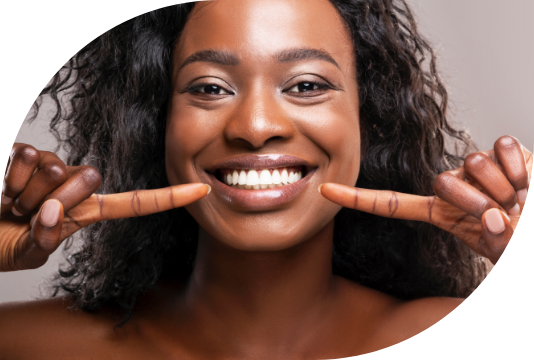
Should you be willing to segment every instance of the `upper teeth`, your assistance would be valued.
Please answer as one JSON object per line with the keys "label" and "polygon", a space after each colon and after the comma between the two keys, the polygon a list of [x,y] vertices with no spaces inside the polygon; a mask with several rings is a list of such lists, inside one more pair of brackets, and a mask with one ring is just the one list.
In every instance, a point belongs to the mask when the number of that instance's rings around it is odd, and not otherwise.
{"label": "upper teeth", "polygon": [[290,170],[285,168],[279,169],[270,170],[266,169],[258,171],[256,170],[233,170],[223,175],[223,180],[226,184],[237,188],[246,189],[264,189],[291,184],[301,179],[302,177],[302,171]]}

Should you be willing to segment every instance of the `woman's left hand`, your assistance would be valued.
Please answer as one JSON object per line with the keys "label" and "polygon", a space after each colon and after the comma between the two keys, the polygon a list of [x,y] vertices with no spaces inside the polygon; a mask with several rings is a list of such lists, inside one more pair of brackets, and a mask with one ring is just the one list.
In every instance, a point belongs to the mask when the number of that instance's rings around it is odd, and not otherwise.
{"label": "woman's left hand", "polygon": [[342,206],[385,217],[428,222],[455,235],[474,251],[489,259],[494,265],[505,249],[516,227],[526,199],[533,163],[533,154],[524,148],[518,140],[510,136],[503,136],[496,141],[493,150],[473,153],[467,156],[463,167],[439,175],[434,183],[435,196],[426,197],[389,191],[380,191],[357,188],[331,183],[324,183],[320,188],[321,194],[326,198]]}

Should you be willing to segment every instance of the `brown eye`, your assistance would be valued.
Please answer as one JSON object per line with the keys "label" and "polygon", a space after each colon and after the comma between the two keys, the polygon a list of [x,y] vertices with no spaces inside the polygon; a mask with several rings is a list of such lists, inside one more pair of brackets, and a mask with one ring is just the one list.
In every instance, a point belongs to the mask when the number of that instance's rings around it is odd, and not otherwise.
{"label": "brown eye", "polygon": [[219,86],[212,84],[203,84],[196,86],[192,87],[187,90],[191,93],[199,93],[211,95],[230,95],[231,93],[227,91],[223,88]]}
{"label": "brown eye", "polygon": [[287,92],[302,93],[312,92],[314,91],[327,89],[329,87],[327,86],[322,84],[311,82],[301,82],[287,90]]}

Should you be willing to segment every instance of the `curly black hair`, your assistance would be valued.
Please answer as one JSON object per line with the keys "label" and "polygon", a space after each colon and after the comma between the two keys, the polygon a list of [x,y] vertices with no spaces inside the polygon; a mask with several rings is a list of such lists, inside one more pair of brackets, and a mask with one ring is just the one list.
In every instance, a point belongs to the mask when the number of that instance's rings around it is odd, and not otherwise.
{"label": "curly black hair", "polygon": [[[168,186],[164,163],[165,154],[164,141],[168,101],[171,89],[170,76],[172,51],[194,6],[190,3],[167,7],[144,14],[121,24],[97,38],[78,52],[53,78],[34,105],[36,116],[43,96],[49,96],[57,105],[50,127],[68,154],[67,164],[74,166],[86,164],[96,167],[104,177],[100,193],[115,193],[141,189],[154,189]],[[464,155],[474,147],[468,133],[454,129],[447,117],[448,97],[436,67],[436,56],[429,42],[419,33],[414,16],[405,0],[329,0],[337,9],[353,39],[359,91],[363,159],[357,187],[373,189],[384,189],[420,195],[433,195],[432,183],[438,174],[462,165]],[[77,307],[89,311],[98,311],[104,305],[116,306],[125,312],[125,322],[129,319],[138,296],[164,278],[186,280],[193,269],[199,225],[183,208],[145,217],[102,222],[83,229],[81,247],[72,248],[72,238],[67,241],[67,262],[52,281],[53,295],[70,293]],[[384,218],[344,208],[336,215],[332,264],[335,274],[402,299],[411,299],[432,296],[467,297],[486,275],[486,264],[454,236],[429,224]]]}

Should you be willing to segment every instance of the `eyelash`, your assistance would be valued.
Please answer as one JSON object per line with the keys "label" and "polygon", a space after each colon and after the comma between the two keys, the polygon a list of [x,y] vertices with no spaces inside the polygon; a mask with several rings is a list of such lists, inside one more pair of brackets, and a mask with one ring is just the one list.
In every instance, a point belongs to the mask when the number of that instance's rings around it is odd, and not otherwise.
{"label": "eyelash", "polygon": [[[284,93],[296,94],[292,96],[305,97],[310,97],[317,94],[317,92],[323,93],[324,91],[333,88],[329,84],[317,82],[309,81],[302,81],[283,91]],[[234,93],[225,89],[225,88],[216,84],[210,83],[201,83],[188,87],[185,91],[191,94],[195,94],[201,96],[216,97],[220,97],[228,95],[234,95]],[[212,90],[224,91],[224,94],[211,94],[205,91],[207,87],[212,87]],[[290,91],[294,89],[302,90],[301,86],[312,86],[312,90],[296,91]]]}

